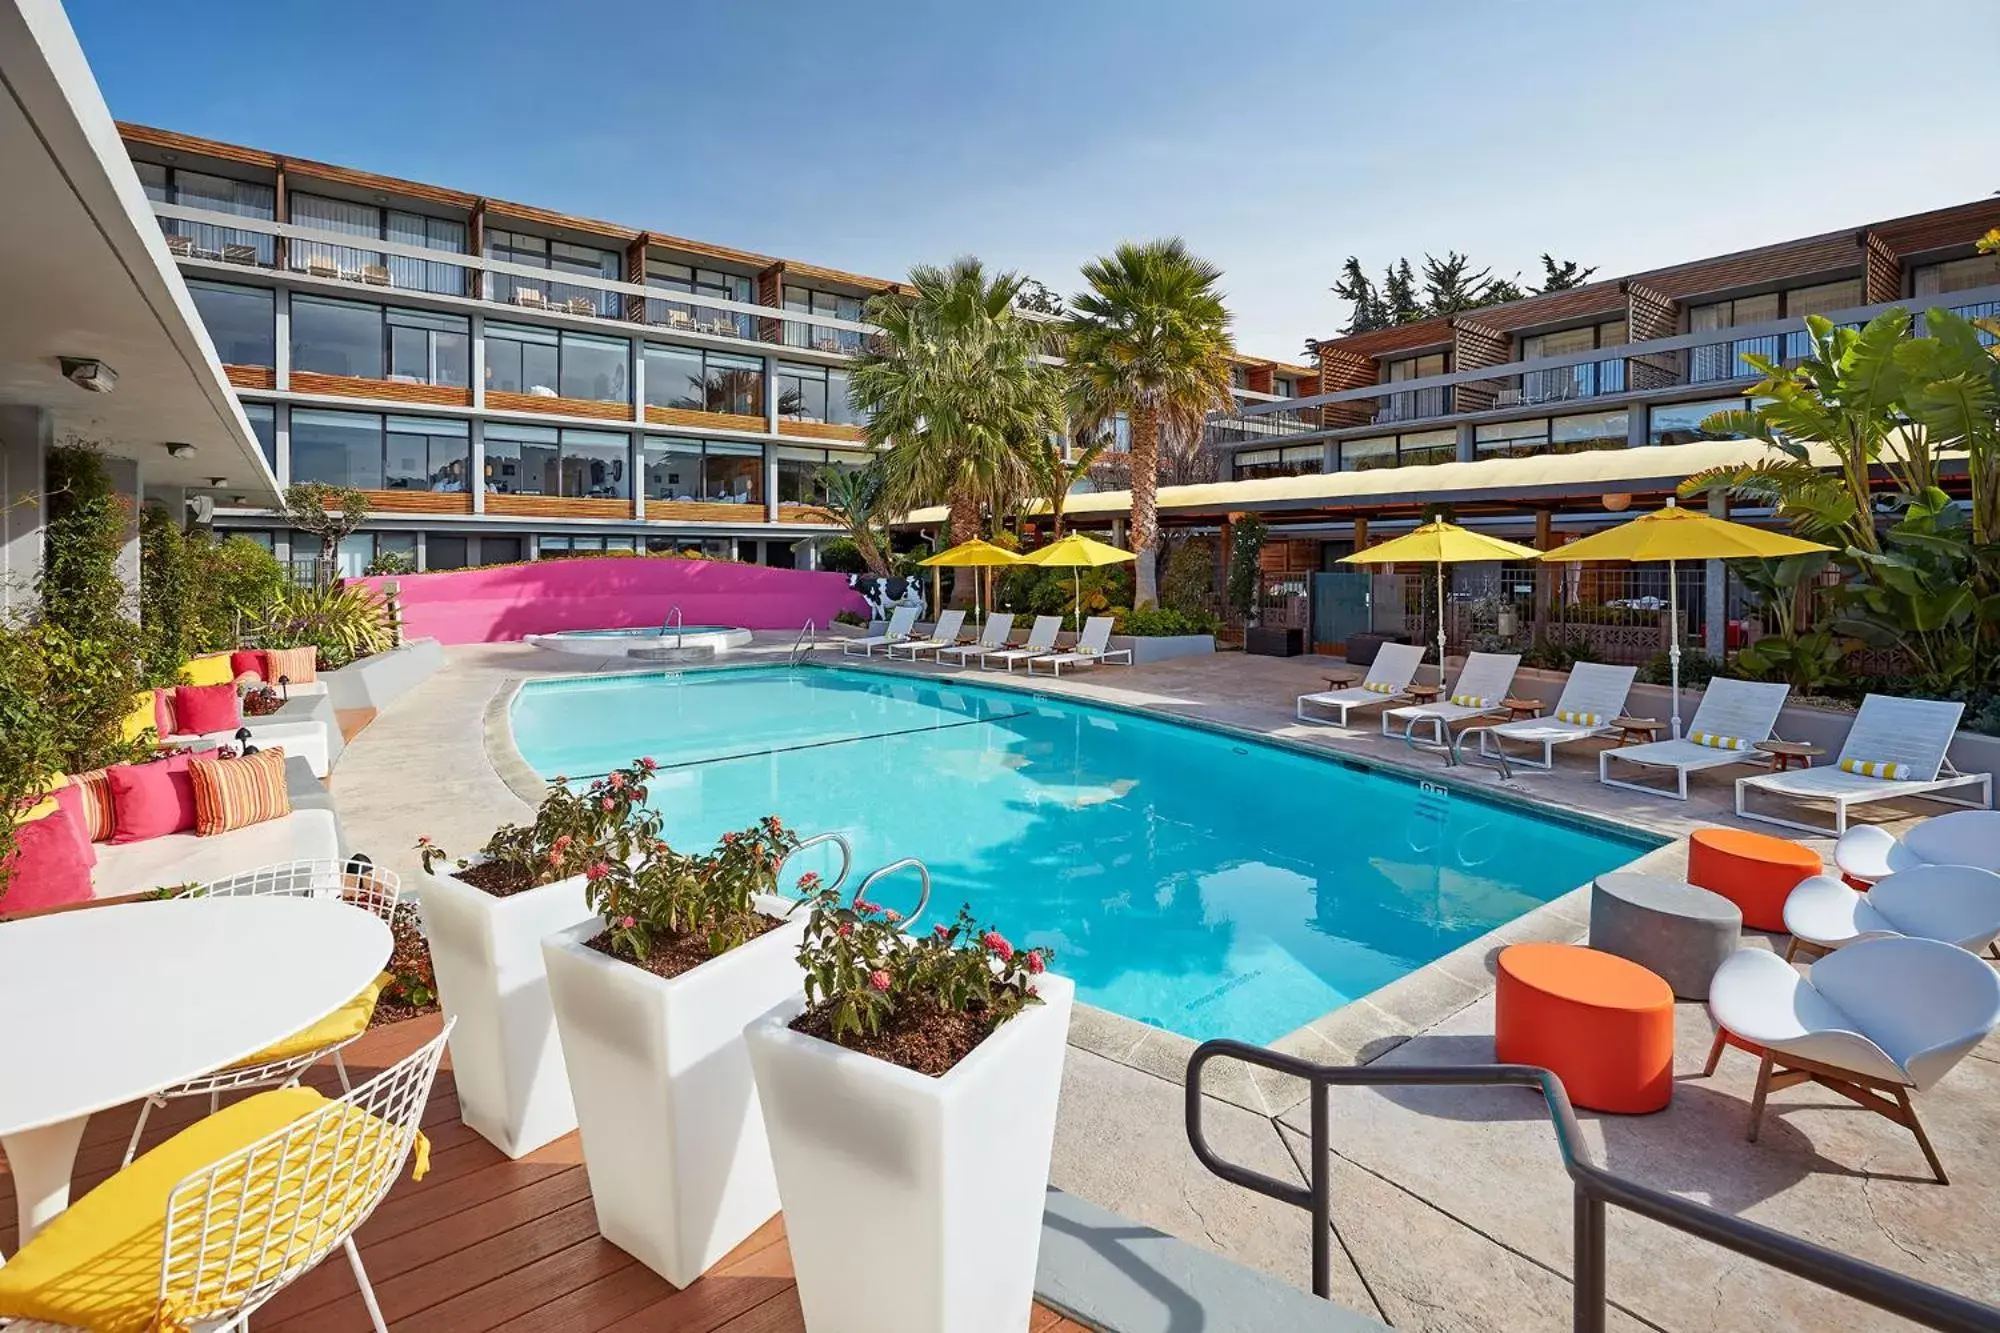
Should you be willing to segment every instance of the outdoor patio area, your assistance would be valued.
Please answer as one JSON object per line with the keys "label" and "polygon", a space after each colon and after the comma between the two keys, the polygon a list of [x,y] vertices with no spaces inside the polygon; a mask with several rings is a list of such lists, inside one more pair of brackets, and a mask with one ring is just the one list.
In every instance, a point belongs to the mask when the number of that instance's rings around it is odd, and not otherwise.
{"label": "outdoor patio area", "polygon": [[[1676,1005],[1676,1084],[1671,1109],[1651,1116],[1581,1115],[1588,1141],[1610,1170],[1986,1301],[2000,1300],[2000,1190],[1984,1167],[2000,1083],[2000,1041],[1990,1040],[1917,1104],[1953,1184],[1934,1184],[1909,1133],[1812,1086],[1773,1094],[1760,1143],[1744,1141],[1756,1059],[1731,1049],[1713,1079],[1698,1078],[1714,1030],[1701,1003]],[[1572,1191],[1538,1098],[1515,1090],[1340,1091],[1332,1100],[1336,1301],[1348,1309],[1402,1328],[1527,1330],[1569,1324]],[[1184,1133],[1182,1076],[1193,1041],[1080,1005],[1072,1023],[1051,1184],[1299,1287],[1309,1284],[1309,1221],[1304,1213],[1222,1182],[1193,1159]],[[461,848],[530,809],[508,782],[504,728],[493,701],[517,678],[627,667],[509,645],[452,649],[450,665],[355,737],[333,785],[353,843],[407,874],[416,833]],[[523,1226],[523,1213],[489,1203],[452,1221],[454,1241],[396,1224],[368,1254],[385,1294],[399,1285],[421,1301],[494,1302],[518,1280],[562,1304],[561,1328],[600,1328],[665,1298],[659,1283],[595,1240],[579,1177],[544,1180],[526,1162],[479,1175],[548,1222]],[[1859,1304],[1614,1209],[1608,1280],[1614,1327],[1683,1330],[1905,1326]],[[1325,1062],[1466,1063],[1493,1059],[1492,957],[1505,942],[1580,939],[1587,927],[1587,889],[1566,896],[1274,1045]],[[1362,754],[1437,782],[1500,786],[1491,769],[1453,771],[1365,727],[1348,732],[1296,724],[1293,696],[1322,687],[1327,661],[1224,655],[1035,680],[1033,689],[1103,700]],[[1215,1065],[1203,1110],[1211,1142],[1225,1157],[1300,1182],[1311,1157],[1303,1086]],[[1589,743],[1508,785],[1522,796],[1680,837],[1698,825],[1731,825],[1728,777],[1697,775],[1688,804],[1600,787]],[[490,1294],[432,1290],[440,1251],[516,1256],[561,1278],[510,1277]],[[775,1251],[734,1257],[728,1290],[755,1278],[770,1285],[757,1317],[780,1319],[782,1261]],[[273,1307],[292,1328],[311,1301],[347,1291],[345,1272],[326,1271]],[[402,1185],[383,1216],[428,1218],[430,1185]],[[738,660],[782,659],[790,636],[768,635]],[[1650,868],[1680,867],[1685,841],[1648,854]],[[450,1093],[442,1083],[429,1119],[437,1124]],[[981,684],[1009,685],[998,673],[971,673]],[[490,1159],[483,1144],[450,1150]],[[1802,840],[1825,855],[1830,839]]]}

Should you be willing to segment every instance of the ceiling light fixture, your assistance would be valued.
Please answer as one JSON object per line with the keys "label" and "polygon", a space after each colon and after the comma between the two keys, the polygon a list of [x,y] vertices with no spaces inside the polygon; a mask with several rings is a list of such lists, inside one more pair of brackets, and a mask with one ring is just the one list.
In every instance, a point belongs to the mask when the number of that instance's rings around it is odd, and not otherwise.
{"label": "ceiling light fixture", "polygon": [[228,478],[223,476],[212,476],[207,479],[209,487],[218,489],[226,485]]}
{"label": "ceiling light fixture", "polygon": [[182,442],[173,442],[165,445],[166,451],[170,457],[183,460],[193,457],[197,451],[194,445]]}
{"label": "ceiling light fixture", "polygon": [[71,357],[60,357],[60,363],[63,375],[81,388],[98,393],[111,393],[118,379],[116,373],[106,364],[93,358]]}

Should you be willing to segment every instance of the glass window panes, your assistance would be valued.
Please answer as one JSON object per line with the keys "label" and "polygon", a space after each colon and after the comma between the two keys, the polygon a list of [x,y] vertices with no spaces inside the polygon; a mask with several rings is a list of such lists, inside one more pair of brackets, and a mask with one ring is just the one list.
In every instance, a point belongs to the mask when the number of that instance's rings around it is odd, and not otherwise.
{"label": "glass window panes", "polygon": [[573,399],[608,402],[630,402],[627,386],[629,345],[623,340],[564,331],[560,336],[561,358],[558,389],[560,396]]}
{"label": "glass window panes", "polygon": [[557,395],[560,337],[554,329],[488,322],[485,327],[487,388],[491,390],[553,397]]}
{"label": "glass window panes", "polygon": [[760,445],[649,436],[644,440],[645,492],[647,500],[724,502],[762,505],[763,499],[763,451]]}
{"label": "glass window panes", "polygon": [[275,406],[269,403],[243,402],[241,405],[267,463],[276,473],[277,465]]}
{"label": "glass window panes", "polygon": [[[275,218],[275,185],[237,180],[178,168],[152,167],[143,181],[149,198],[211,212],[268,220]],[[215,224],[163,218],[160,225],[168,235],[184,237],[199,257],[233,259],[247,258],[258,265],[269,266],[275,262],[275,239],[271,234]]]}
{"label": "glass window panes", "polygon": [[1260,477],[1291,476],[1320,473],[1324,468],[1324,450],[1319,444],[1281,448],[1245,451],[1236,456],[1236,476],[1247,479]]}
{"label": "glass window panes", "polygon": [[481,565],[509,564],[522,561],[525,557],[523,539],[517,536],[498,536],[488,535],[480,538],[479,557]]}
{"label": "glass window panes", "polygon": [[[751,277],[654,258],[648,258],[645,285],[659,289],[713,297],[748,304],[754,301]],[[647,323],[672,328],[686,328],[748,339],[756,337],[753,315],[725,310],[711,305],[649,298],[645,303]]]}
{"label": "glass window panes", "polygon": [[560,431],[554,428],[488,423],[484,438],[486,490],[490,493],[547,496],[560,495]]}
{"label": "glass window panes", "polygon": [[626,499],[630,497],[629,474],[630,438],[622,433],[566,429],[561,432],[560,445],[561,495],[574,497]]}
{"label": "glass window panes", "polygon": [[823,500],[825,494],[821,479],[822,469],[826,466],[827,450],[778,445],[776,449],[778,500],[780,504],[811,504]]}
{"label": "glass window panes", "polygon": [[424,311],[390,308],[386,313],[388,340],[388,370],[390,380],[461,388],[470,385],[469,321],[462,317]]}
{"label": "glass window panes", "polygon": [[1596,327],[1585,327],[1528,336],[1522,340],[1521,353],[1525,361],[1591,350],[1596,346]]}
{"label": "glass window panes", "polygon": [[[501,228],[487,228],[483,244],[486,255],[501,262],[565,274],[618,280],[623,274],[618,252],[530,235]],[[579,303],[579,312],[613,319],[620,315],[621,298],[615,293],[594,287],[490,271],[485,277],[486,298],[504,302],[514,302],[516,292],[526,289],[539,293],[545,302],[556,304]]]}
{"label": "glass window panes", "polygon": [[383,420],[379,414],[313,410],[294,408],[289,416],[290,478],[292,482],[318,481],[338,486],[372,490],[384,489]]}
{"label": "glass window panes", "polygon": [[275,322],[274,293],[268,288],[255,288],[200,281],[188,281],[190,293],[220,360],[227,365],[275,367]]}
{"label": "glass window panes", "polygon": [[1488,424],[1475,427],[1475,453],[1479,458],[1527,456],[1544,451],[1549,444],[1549,422],[1543,418],[1534,420]]}
{"label": "glass window panes", "polygon": [[1864,303],[1863,283],[1860,277],[1846,280],[1793,289],[1784,293],[1785,314],[1789,318],[1800,318],[1808,314],[1823,314],[1858,307]]}
{"label": "glass window panes", "polygon": [[644,348],[646,406],[693,411],[705,410],[705,372],[702,350],[693,348],[647,343]]}
{"label": "glass window panes", "polygon": [[1457,460],[1457,433],[1455,429],[1448,429],[1406,433],[1399,437],[1399,462],[1401,466],[1417,466],[1451,462]]}
{"label": "glass window panes", "polygon": [[786,419],[819,422],[828,422],[829,383],[827,367],[778,363],[776,386],[779,414]]}
{"label": "glass window panes", "polygon": [[1712,439],[1733,437],[1705,432],[1700,424],[1714,413],[1730,410],[1745,410],[1750,406],[1749,399],[1733,397],[1678,404],[1657,406],[1650,411],[1648,439],[1652,445],[1679,444]]}
{"label": "glass window panes", "polygon": [[1580,414],[1554,418],[1550,423],[1549,437],[1551,452],[1572,453],[1603,449],[1624,448],[1628,444],[1629,414],[1622,411]]}
{"label": "glass window panes", "polygon": [[383,314],[382,307],[295,294],[291,303],[291,360],[294,370],[333,375],[380,379],[384,376]]}
{"label": "glass window panes", "polygon": [[465,568],[469,563],[468,540],[463,534],[433,533],[426,534],[423,567],[427,570],[452,570]]}
{"label": "glass window panes", "polygon": [[704,390],[706,411],[760,417],[764,415],[764,384],[763,363],[760,359],[714,352],[705,353],[705,371]]}
{"label": "glass window panes", "polygon": [[1388,382],[1395,382],[1426,377],[1446,373],[1446,354],[1434,353],[1412,358],[1408,358],[1390,362],[1388,368]]}
{"label": "glass window panes", "polygon": [[1345,472],[1397,466],[1397,442],[1395,436],[1343,440],[1339,446],[1340,469]]}
{"label": "glass window panes", "polygon": [[645,498],[649,500],[676,501],[693,501],[703,499],[701,473],[702,445],[700,440],[648,437],[643,441]]}
{"label": "glass window panes", "polygon": [[[856,322],[861,322],[865,303],[860,297],[816,290],[787,284],[782,292],[785,310]],[[864,336],[861,332],[788,319],[784,326],[784,341],[787,345],[852,354],[860,349]]]}
{"label": "glass window panes", "polygon": [[387,488],[463,494],[468,489],[469,457],[469,429],[465,422],[446,419],[394,416],[386,418],[385,475]]}
{"label": "glass window panes", "polygon": [[1918,298],[1996,285],[2000,285],[2000,252],[1916,267],[1913,276],[1913,292]]}

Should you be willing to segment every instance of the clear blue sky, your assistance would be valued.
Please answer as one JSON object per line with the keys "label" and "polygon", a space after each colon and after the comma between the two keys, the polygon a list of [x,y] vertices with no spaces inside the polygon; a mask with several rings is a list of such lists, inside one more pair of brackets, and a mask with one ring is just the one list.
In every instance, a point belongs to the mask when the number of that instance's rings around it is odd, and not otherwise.
{"label": "clear blue sky", "polygon": [[1615,3],[1329,3],[1273,6],[1152,0],[1010,0],[1002,6],[904,0],[653,3],[355,0],[340,5],[206,0],[198,6],[71,0],[70,14],[114,114],[122,118],[881,276],[967,252],[1073,291],[1079,263],[1123,239],[1175,233],[1223,267],[1243,351],[1296,360],[1305,336],[1332,334],[1346,314],[1326,289],[1349,252],[1375,272],[1395,256],[1458,247],[1501,274],[1536,275],[1542,250],[1601,266],[1605,276],[1984,196],[2000,188],[2000,144],[1989,94],[2000,46],[2000,5],[1987,0]]}

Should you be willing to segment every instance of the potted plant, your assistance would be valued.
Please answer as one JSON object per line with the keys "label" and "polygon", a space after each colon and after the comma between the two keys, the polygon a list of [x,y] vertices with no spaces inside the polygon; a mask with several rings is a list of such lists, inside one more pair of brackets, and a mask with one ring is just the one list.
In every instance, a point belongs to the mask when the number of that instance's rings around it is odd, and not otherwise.
{"label": "potted plant", "polygon": [[571,1131],[576,1121],[549,998],[540,939],[591,917],[584,893],[586,867],[631,856],[632,812],[643,803],[653,761],[644,761],[576,790],[558,776],[529,825],[503,825],[475,857],[444,871],[445,852],[425,837],[417,845],[423,869],[416,882],[442,1010],[456,1022],[449,1044],[462,1121],[515,1159]]}
{"label": "potted plant", "polygon": [[[657,817],[648,814],[644,850],[632,865],[601,862],[587,869],[585,894],[594,915],[543,940],[541,945],[600,1233],[678,1287],[691,1283],[778,1211],[779,1198],[743,1034],[746,1023],[801,986],[796,955],[806,927],[804,915],[787,918],[791,902],[774,894],[782,861],[800,843],[774,816],[723,838],[708,856],[684,856],[657,839]],[[811,891],[819,878],[808,873],[799,883]]]}
{"label": "potted plant", "polygon": [[901,931],[896,915],[861,899],[843,906],[836,891],[815,893],[799,957],[805,987],[751,1023],[744,1034],[761,1100],[805,1323],[817,1333],[1017,1333],[1029,1320],[1073,986],[1045,970],[1045,953],[1015,949],[995,931],[979,929],[968,913],[915,939]]}

